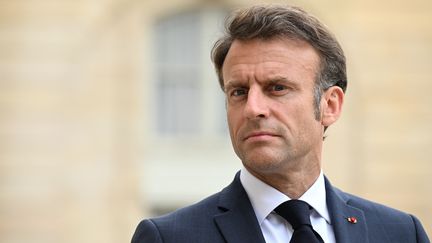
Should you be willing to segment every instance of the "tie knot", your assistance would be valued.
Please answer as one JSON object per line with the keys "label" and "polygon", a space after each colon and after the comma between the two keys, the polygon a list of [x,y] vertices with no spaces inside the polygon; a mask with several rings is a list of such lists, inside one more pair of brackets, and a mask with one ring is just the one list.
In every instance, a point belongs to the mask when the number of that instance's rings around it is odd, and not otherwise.
{"label": "tie knot", "polygon": [[310,208],[309,204],[303,201],[299,200],[289,200],[279,205],[275,210],[276,214],[277,213],[288,221],[292,226],[294,230],[298,229],[300,226],[305,225],[311,225],[310,218]]}

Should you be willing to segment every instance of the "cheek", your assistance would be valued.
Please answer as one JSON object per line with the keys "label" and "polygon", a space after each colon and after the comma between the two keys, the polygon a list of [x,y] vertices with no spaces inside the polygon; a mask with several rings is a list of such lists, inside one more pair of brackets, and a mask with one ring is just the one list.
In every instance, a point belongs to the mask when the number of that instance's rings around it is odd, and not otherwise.
{"label": "cheek", "polygon": [[234,112],[227,111],[227,118],[228,126],[230,133],[232,137],[235,136],[236,129],[237,131],[238,129],[238,118]]}
{"label": "cheek", "polygon": [[285,104],[278,106],[274,104],[274,114],[278,114],[279,119],[289,127],[292,126],[298,127],[311,126],[312,122],[313,123],[319,122],[315,118],[315,113],[312,104],[306,104],[306,102],[299,102],[297,103]]}
{"label": "cheek", "polygon": [[227,114],[227,118],[228,126],[231,138],[234,143],[237,143],[241,136],[242,131],[242,127],[244,127],[246,120],[242,115],[242,112],[236,109],[229,111],[228,109]]}

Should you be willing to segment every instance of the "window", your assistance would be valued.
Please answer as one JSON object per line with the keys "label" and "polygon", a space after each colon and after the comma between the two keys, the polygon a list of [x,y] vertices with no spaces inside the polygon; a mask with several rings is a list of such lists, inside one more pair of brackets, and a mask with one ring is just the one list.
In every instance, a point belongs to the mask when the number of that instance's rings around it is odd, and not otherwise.
{"label": "window", "polygon": [[[197,10],[169,16],[156,21],[153,40],[154,60],[152,64],[154,71],[148,92],[151,103],[149,110],[150,131],[146,134],[149,141],[145,149],[145,168],[142,172],[143,195],[155,215],[202,198],[219,189],[232,179],[232,172],[238,170],[238,164],[232,149],[227,132],[224,95],[220,88],[210,57],[210,52],[213,44],[220,35],[222,23],[227,12],[213,9],[197,9]],[[202,186],[196,187],[197,181]],[[210,173],[204,173],[210,168]]]}
{"label": "window", "polygon": [[223,112],[224,106],[223,95],[218,86],[216,75],[210,60],[210,54],[211,46],[220,33],[218,26],[224,16],[224,12],[213,10],[201,10],[192,12],[187,12],[163,18],[158,21],[155,27],[155,78],[154,91],[155,121],[155,129],[158,135],[170,137],[183,136],[201,136],[207,133],[221,133],[225,127],[225,116]]}

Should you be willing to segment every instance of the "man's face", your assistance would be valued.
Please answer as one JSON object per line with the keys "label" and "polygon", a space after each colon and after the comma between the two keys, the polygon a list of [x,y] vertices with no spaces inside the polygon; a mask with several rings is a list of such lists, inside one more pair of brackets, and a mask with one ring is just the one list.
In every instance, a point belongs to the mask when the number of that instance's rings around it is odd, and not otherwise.
{"label": "man's face", "polygon": [[314,114],[313,99],[313,91],[314,83],[319,66],[319,57],[316,51],[305,41],[276,38],[269,40],[234,41],[226,57],[222,71],[227,102],[227,115],[231,139],[235,152],[249,171],[257,173],[276,172],[286,168],[299,169],[312,166],[316,168],[319,164],[321,152],[323,129],[320,119],[317,120]]}

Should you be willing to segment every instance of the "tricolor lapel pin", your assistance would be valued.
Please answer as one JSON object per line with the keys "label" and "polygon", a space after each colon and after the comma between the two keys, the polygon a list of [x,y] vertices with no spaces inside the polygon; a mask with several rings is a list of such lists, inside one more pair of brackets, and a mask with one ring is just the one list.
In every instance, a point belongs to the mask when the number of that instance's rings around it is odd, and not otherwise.
{"label": "tricolor lapel pin", "polygon": [[357,222],[357,218],[355,217],[349,217],[348,216],[347,221],[352,224],[356,224]]}

